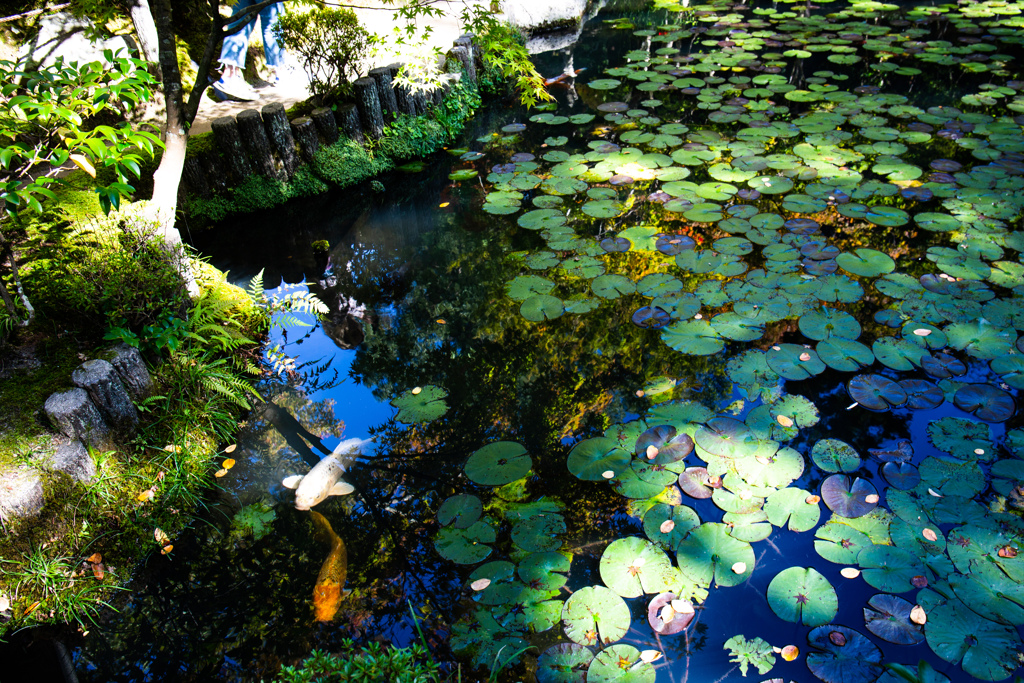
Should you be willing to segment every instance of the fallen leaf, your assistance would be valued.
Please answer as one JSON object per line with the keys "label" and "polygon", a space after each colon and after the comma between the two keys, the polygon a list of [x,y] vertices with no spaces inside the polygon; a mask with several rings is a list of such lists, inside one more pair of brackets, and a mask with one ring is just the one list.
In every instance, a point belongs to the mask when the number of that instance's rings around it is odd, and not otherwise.
{"label": "fallen leaf", "polygon": [[228,469],[221,469],[214,473],[214,477],[220,478],[224,476],[228,473]]}
{"label": "fallen leaf", "polygon": [[997,555],[1002,558],[1011,559],[1016,557],[1018,553],[1017,549],[1016,549],[1008,545],[1003,547],[998,550]]}
{"label": "fallen leaf", "polygon": [[227,454],[233,453],[236,449],[237,448],[237,444],[231,444],[225,448],[223,452]]}
{"label": "fallen leaf", "polygon": [[649,445],[646,450],[646,457],[649,459],[653,459],[659,454],[659,449],[653,445]]}
{"label": "fallen leaf", "polygon": [[785,415],[779,415],[776,419],[779,424],[786,428],[791,427],[794,425],[793,419]]}
{"label": "fallen leaf", "polygon": [[491,579],[486,578],[482,578],[472,582],[470,586],[474,591],[479,591],[483,590],[488,587],[491,583]]}
{"label": "fallen leaf", "polygon": [[167,545],[170,541],[169,537],[163,530],[159,528],[154,528],[154,537],[157,543],[161,545]]}
{"label": "fallen leaf", "polygon": [[650,663],[659,659],[664,655],[659,650],[648,649],[650,650],[643,650],[640,656],[642,661],[646,663]]}
{"label": "fallen leaf", "polygon": [[446,320],[442,318],[440,318],[435,321],[439,324],[444,325],[446,324]]}
{"label": "fallen leaf", "polygon": [[912,609],[910,615],[911,621],[919,625],[924,625],[927,621],[927,616],[924,609],[919,605],[915,605]]}
{"label": "fallen leaf", "polygon": [[918,328],[913,331],[914,334],[918,336],[923,337],[929,336],[932,332],[931,330],[924,328]]}
{"label": "fallen leaf", "polygon": [[922,532],[922,536],[927,540],[931,542],[937,541],[937,535],[935,531],[929,528],[924,528]]}
{"label": "fallen leaf", "polygon": [[876,494],[868,494],[864,499],[866,503],[872,504],[876,504],[879,500],[879,496]]}
{"label": "fallen leaf", "polygon": [[611,479],[615,477],[615,473],[611,470],[607,470],[602,473],[602,476],[607,479]]}
{"label": "fallen leaf", "polygon": [[928,488],[928,492],[931,496],[936,497],[940,497],[938,498],[944,497],[943,494],[937,492],[931,488]]}
{"label": "fallen leaf", "polygon": [[739,492],[738,497],[742,500],[748,500],[753,496],[749,490],[743,490]]}
{"label": "fallen leaf", "polygon": [[98,552],[89,556],[86,560],[87,562],[95,564],[102,562],[102,554]]}
{"label": "fallen leaf", "polygon": [[417,395],[422,392],[422,388],[417,386],[412,389],[411,392],[412,395]]}
{"label": "fallen leaf", "polygon": [[7,611],[10,607],[10,601],[8,597],[0,594],[0,612]]}
{"label": "fallen leaf", "polygon": [[173,549],[173,545],[167,545],[161,549],[161,554],[166,555],[170,553]]}
{"label": "fallen leaf", "polygon": [[645,394],[646,393],[642,390],[637,390],[634,394],[638,397],[643,397]]}
{"label": "fallen leaf", "polygon": [[692,605],[689,601],[679,599],[671,600],[671,606],[677,613],[684,614],[691,614],[695,611]]}
{"label": "fallen leaf", "polygon": [[799,654],[799,647],[792,645],[788,645],[782,648],[781,654],[783,659],[788,662],[793,661],[798,658]]}
{"label": "fallen leaf", "polygon": [[805,503],[813,505],[819,503],[821,499],[819,495],[810,495],[805,499]]}
{"label": "fallen leaf", "polygon": [[804,362],[811,360],[811,357],[809,353],[804,352],[799,356],[799,360],[802,361],[806,361]]}
{"label": "fallen leaf", "polygon": [[741,574],[746,573],[747,567],[746,563],[742,562],[736,562],[731,566],[732,571],[736,574]]}
{"label": "fallen leaf", "polygon": [[983,455],[985,454],[985,450],[981,448],[978,448],[973,451],[977,455]]}
{"label": "fallen leaf", "polygon": [[671,605],[665,605],[662,609],[659,615],[663,622],[668,623],[674,620],[676,613],[674,609]]}
{"label": "fallen leaf", "polygon": [[673,530],[675,526],[675,522],[672,520],[666,520],[661,524],[659,528],[661,533],[668,534]]}
{"label": "fallen leaf", "polygon": [[92,564],[92,571],[95,579],[102,581],[105,575],[104,572],[104,567],[102,563]]}
{"label": "fallen leaf", "polygon": [[838,631],[833,631],[829,633],[829,638],[832,643],[838,647],[845,646],[847,640],[844,634]]}
{"label": "fallen leaf", "polygon": [[718,476],[709,476],[707,482],[710,487],[715,488],[721,488],[722,484],[722,479]]}
{"label": "fallen leaf", "polygon": [[755,456],[755,460],[759,463],[763,465],[769,465],[771,461],[766,457],[762,455]]}
{"label": "fallen leaf", "polygon": [[926,577],[922,575],[917,575],[911,578],[912,585],[916,588],[923,588],[928,587],[929,583]]}
{"label": "fallen leaf", "polygon": [[699,313],[694,315],[694,319],[698,319],[698,320],[703,318],[702,314]]}
{"label": "fallen leaf", "polygon": [[137,497],[138,502],[147,502],[152,500],[155,495],[155,487],[142,491]]}
{"label": "fallen leaf", "polygon": [[227,470],[233,468],[236,463],[235,459],[229,458],[222,461],[222,467]]}
{"label": "fallen leaf", "polygon": [[856,568],[852,567],[845,567],[839,572],[844,578],[851,579],[857,578],[860,574],[860,570]]}
{"label": "fallen leaf", "polygon": [[164,447],[163,450],[173,453],[181,453],[181,448],[174,444],[169,444]]}
{"label": "fallen leaf", "polygon": [[451,203],[447,202],[442,202],[444,203],[439,204],[439,208],[446,208]]}
{"label": "fallen leaf", "polygon": [[36,610],[40,606],[40,601],[35,601],[28,606],[24,611],[23,616],[27,616]]}

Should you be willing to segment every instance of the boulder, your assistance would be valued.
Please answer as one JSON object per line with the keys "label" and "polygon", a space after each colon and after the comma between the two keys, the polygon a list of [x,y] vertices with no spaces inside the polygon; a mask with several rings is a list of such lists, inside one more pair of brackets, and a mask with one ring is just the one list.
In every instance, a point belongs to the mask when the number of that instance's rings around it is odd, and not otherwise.
{"label": "boulder", "polygon": [[89,396],[111,428],[120,438],[133,436],[139,424],[139,416],[132,399],[111,363],[97,358],[83,363],[72,372],[72,383],[88,392]]}
{"label": "boulder", "polygon": [[44,405],[44,410],[55,430],[73,439],[79,439],[99,450],[109,450],[115,447],[111,436],[110,429],[104,421],[98,409],[90,399],[89,395],[83,388],[75,388],[68,391],[52,393]]}
{"label": "boulder", "polygon": [[0,472],[0,516],[6,517],[29,517],[37,515],[42,509],[44,503],[42,479],[40,473],[33,469],[18,469]]}
{"label": "boulder", "polygon": [[119,377],[133,399],[140,401],[150,396],[153,392],[153,382],[139,350],[126,344],[121,344],[113,348],[113,354],[109,361],[116,371]]}
{"label": "boulder", "polygon": [[579,25],[589,0],[551,0],[547,2],[538,2],[534,0],[500,0],[499,9],[510,24],[527,32],[573,28]]}
{"label": "boulder", "polygon": [[82,442],[76,439],[60,445],[54,453],[46,459],[46,466],[52,470],[62,472],[78,482],[87,483],[93,480],[96,475],[96,466],[87,449]]}
{"label": "boulder", "polygon": [[31,69],[53,64],[61,57],[65,63],[75,62],[84,63],[96,61],[104,61],[103,50],[122,50],[122,56],[128,56],[126,52],[136,49],[133,40],[124,36],[114,36],[107,39],[91,39],[90,34],[95,35],[96,28],[89,19],[76,17],[67,11],[43,16],[40,20],[38,33],[31,41],[21,46],[18,55],[18,65]]}

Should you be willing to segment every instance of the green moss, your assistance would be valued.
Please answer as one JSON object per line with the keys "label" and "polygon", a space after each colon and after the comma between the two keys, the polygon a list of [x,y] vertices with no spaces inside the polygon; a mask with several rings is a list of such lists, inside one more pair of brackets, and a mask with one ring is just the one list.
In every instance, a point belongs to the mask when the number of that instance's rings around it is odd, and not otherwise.
{"label": "green moss", "polygon": [[220,153],[216,146],[215,137],[212,132],[198,134],[189,136],[186,152],[186,158],[189,158],[203,155]]}

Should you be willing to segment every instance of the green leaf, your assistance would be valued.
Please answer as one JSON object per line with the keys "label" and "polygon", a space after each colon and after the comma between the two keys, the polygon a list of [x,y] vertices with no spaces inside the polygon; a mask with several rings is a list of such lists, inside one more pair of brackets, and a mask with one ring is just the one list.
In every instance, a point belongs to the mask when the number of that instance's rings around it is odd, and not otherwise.
{"label": "green leaf", "polygon": [[475,483],[485,486],[500,486],[522,478],[528,474],[532,467],[532,460],[523,446],[515,442],[501,441],[486,445],[473,453],[467,461],[465,467],[466,476]]}
{"label": "green leaf", "polygon": [[746,676],[750,665],[756,667],[759,673],[763,675],[768,673],[774,666],[776,660],[772,646],[761,638],[755,638],[749,641],[742,635],[736,635],[726,641],[722,648],[730,650],[730,661],[739,664],[741,675]]}
{"label": "green leaf", "polygon": [[812,568],[790,567],[777,574],[768,586],[767,597],[772,610],[781,618],[787,621],[804,624],[808,626],[819,626],[829,622],[836,616],[838,609],[838,598],[834,589],[825,577]]}
{"label": "green leaf", "polygon": [[444,399],[448,393],[439,387],[431,385],[424,385],[419,392],[415,389],[408,391],[391,401],[391,405],[398,409],[396,420],[409,424],[432,421],[442,416],[448,411],[448,407]]}

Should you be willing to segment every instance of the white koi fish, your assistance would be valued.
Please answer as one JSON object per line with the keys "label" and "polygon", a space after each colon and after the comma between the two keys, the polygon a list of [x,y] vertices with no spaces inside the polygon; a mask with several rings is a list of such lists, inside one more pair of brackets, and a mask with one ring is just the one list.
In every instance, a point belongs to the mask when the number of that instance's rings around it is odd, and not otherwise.
{"label": "white koi fish", "polygon": [[297,510],[308,510],[330,496],[351,494],[354,490],[353,486],[341,479],[346,469],[340,458],[348,454],[357,453],[368,440],[350,439],[340,443],[332,454],[323,458],[305,475],[293,475],[285,478],[282,482],[283,486],[296,490],[295,504]]}

